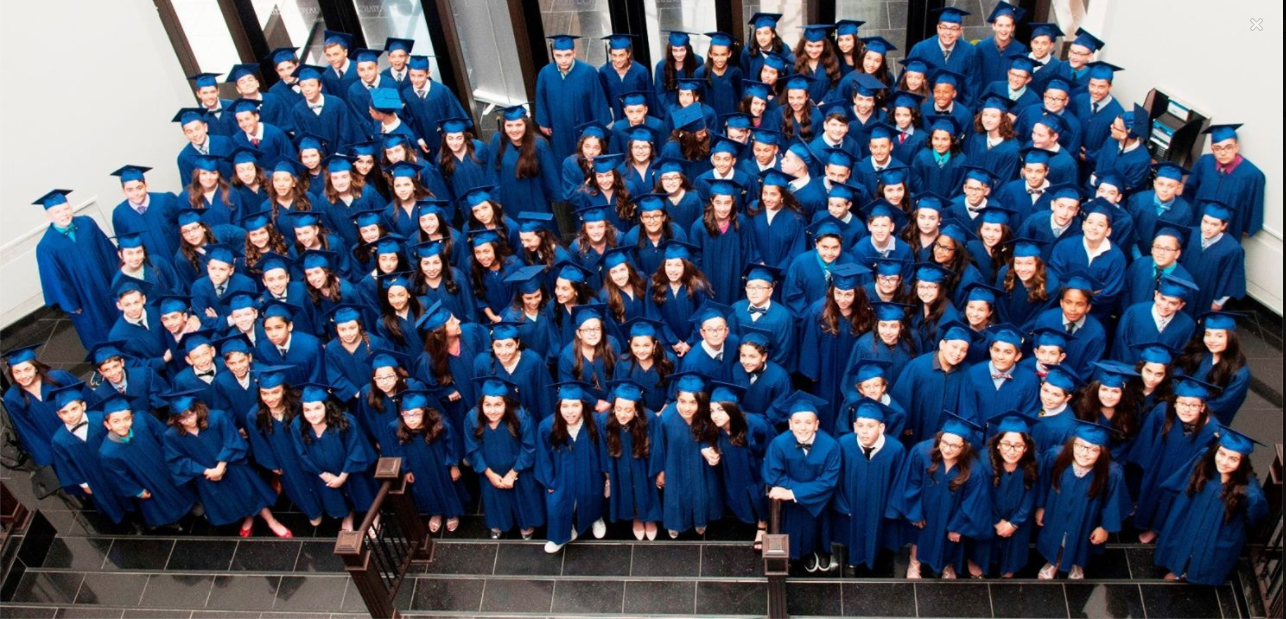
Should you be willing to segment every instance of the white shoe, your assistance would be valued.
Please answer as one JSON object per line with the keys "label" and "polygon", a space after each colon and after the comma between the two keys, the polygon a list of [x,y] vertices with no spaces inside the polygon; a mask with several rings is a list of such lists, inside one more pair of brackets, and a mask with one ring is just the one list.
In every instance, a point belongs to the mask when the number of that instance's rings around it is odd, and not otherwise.
{"label": "white shoe", "polygon": [[1084,579],[1084,575],[1083,570],[1080,566],[1073,566],[1069,572],[1068,579],[1071,580],[1080,580]]}
{"label": "white shoe", "polygon": [[544,551],[549,554],[555,554],[559,552],[565,544],[557,544],[551,541],[547,541],[544,547]]}
{"label": "white shoe", "polygon": [[573,527],[570,534],[570,538],[569,542],[571,541],[575,541],[578,537],[578,531],[574,528]]}
{"label": "white shoe", "polygon": [[941,573],[941,579],[957,579],[957,574],[955,568],[951,565],[945,565]]}
{"label": "white shoe", "polygon": [[601,518],[592,523],[592,534],[597,539],[602,539],[606,536],[607,528],[605,522]]}
{"label": "white shoe", "polygon": [[921,579],[921,562],[915,561],[909,564],[906,576],[907,579]]}
{"label": "white shoe", "polygon": [[676,530],[668,530],[668,534],[671,539],[677,539],[679,536],[679,532]]}
{"label": "white shoe", "polygon": [[1046,564],[1038,573],[1038,579],[1043,580],[1050,580],[1054,579],[1058,571],[1056,566],[1052,564]]}

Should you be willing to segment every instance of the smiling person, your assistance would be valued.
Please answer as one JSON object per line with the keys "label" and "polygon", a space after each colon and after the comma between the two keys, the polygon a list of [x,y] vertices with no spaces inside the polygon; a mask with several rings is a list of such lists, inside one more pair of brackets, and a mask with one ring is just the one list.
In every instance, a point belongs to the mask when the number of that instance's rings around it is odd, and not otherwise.
{"label": "smiling person", "polygon": [[116,312],[112,306],[111,284],[118,261],[115,248],[93,218],[76,215],[66,196],[72,190],[54,189],[32,203],[43,206],[49,223],[36,249],[36,259],[45,304],[66,312],[84,347],[89,348],[109,339],[109,332],[116,319]]}
{"label": "smiling person", "polygon": [[[94,509],[116,524],[120,524],[126,512],[136,510],[134,502],[117,494],[111,478],[102,464],[100,448],[107,435],[102,412],[89,412],[84,397],[85,387],[83,383],[77,382],[58,388],[50,394],[58,407],[57,416],[62,425],[52,437],[53,465],[61,485],[71,495],[91,498]],[[108,402],[106,407],[127,406],[126,402],[117,397],[118,402]]]}
{"label": "smiling person", "polygon": [[541,69],[538,76],[534,109],[535,121],[541,131],[550,141],[556,160],[562,160],[572,153],[576,142],[575,128],[587,122],[596,121],[604,126],[611,125],[612,111],[597,72],[593,67],[576,59],[575,41],[581,37],[570,35],[560,34],[546,37],[552,41],[552,62]]}

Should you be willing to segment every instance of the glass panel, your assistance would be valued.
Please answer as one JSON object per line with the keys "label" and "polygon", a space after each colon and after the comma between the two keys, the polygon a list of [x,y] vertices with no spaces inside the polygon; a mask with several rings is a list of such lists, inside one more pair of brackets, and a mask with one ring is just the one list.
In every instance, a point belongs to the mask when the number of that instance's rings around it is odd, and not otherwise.
{"label": "glass panel", "polygon": [[[438,76],[438,65],[433,46],[423,12],[423,6],[419,1],[407,2],[384,3],[371,0],[359,0],[355,5],[361,27],[367,44],[373,48],[382,48],[389,37],[415,40],[412,54],[429,56],[431,76]],[[386,57],[381,58],[381,67],[387,67],[388,63]]]}
{"label": "glass panel", "polygon": [[222,73],[241,61],[230,35],[227,24],[216,0],[173,0],[172,4],[181,24],[184,35],[196,58],[200,71]]}
{"label": "glass panel", "polygon": [[608,0],[540,0],[541,17],[546,36],[561,34],[577,35],[582,37],[577,46],[578,58],[597,68],[607,62],[606,50],[601,38],[612,33],[612,30]]}
{"label": "glass panel", "polygon": [[[889,60],[904,58],[910,46],[906,40],[906,28],[908,0],[895,0],[886,2],[873,0],[837,0],[836,9],[837,19],[853,19],[867,22],[859,30],[859,36],[864,37],[881,36],[899,49],[888,54]],[[896,76],[901,68],[895,61],[886,63]]]}
{"label": "glass panel", "polygon": [[[506,0],[467,0],[452,3],[460,36],[462,52],[469,79],[473,89],[474,108],[479,118],[479,131],[488,138],[495,129],[494,119],[487,116],[494,110],[491,106],[506,106],[528,102]],[[476,54],[470,50],[482,50]],[[456,93],[462,97],[466,93]]]}
{"label": "glass panel", "polygon": [[[744,0],[743,5],[744,14],[741,22],[746,23],[752,15],[758,12],[780,13],[784,16],[779,21],[777,30],[784,43],[786,43],[793,51],[802,33],[800,27],[806,25],[806,14],[809,0]],[[748,39],[754,34],[748,25],[746,29]]]}
{"label": "glass panel", "polygon": [[318,0],[252,0],[252,5],[270,48],[289,47],[301,48],[300,57],[306,64],[326,65],[322,48],[325,26]]}
{"label": "glass panel", "polygon": [[[674,30],[696,33],[712,32],[718,29],[715,3],[699,0],[645,0],[645,12],[653,64],[661,61],[665,56],[666,38],[665,31]],[[696,54],[705,57],[709,46],[709,38],[704,36],[691,37],[691,43]]]}

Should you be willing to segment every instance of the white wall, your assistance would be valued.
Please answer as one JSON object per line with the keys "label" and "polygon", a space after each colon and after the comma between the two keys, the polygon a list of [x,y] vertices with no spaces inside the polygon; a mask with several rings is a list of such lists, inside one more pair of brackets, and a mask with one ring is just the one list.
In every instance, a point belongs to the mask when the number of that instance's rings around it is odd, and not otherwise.
{"label": "white wall", "polygon": [[7,87],[0,108],[0,201],[5,206],[0,216],[0,326],[5,326],[43,305],[33,251],[47,223],[41,207],[26,204],[53,188],[74,189],[68,200],[83,213],[96,216],[105,229],[110,211],[122,198],[118,181],[108,173],[126,163],[154,167],[148,178],[154,189],[173,191],[179,188],[175,157],[185,142],[178,127],[168,121],[181,106],[192,105],[193,97],[151,0],[51,0],[6,3],[0,30],[4,53],[0,54],[0,72]]}
{"label": "white wall", "polygon": [[[1281,315],[1283,308],[1283,147],[1282,31],[1283,4],[1276,2],[1211,2],[1207,0],[1091,0],[1083,26],[1107,42],[1099,58],[1125,68],[1116,79],[1113,92],[1128,108],[1129,101],[1142,103],[1149,89],[1156,87],[1187,103],[1218,123],[1245,123],[1239,134],[1243,153],[1267,175],[1265,229],[1243,243],[1247,253],[1247,276],[1250,295]],[[1263,18],[1263,32],[1251,31],[1251,18]]]}

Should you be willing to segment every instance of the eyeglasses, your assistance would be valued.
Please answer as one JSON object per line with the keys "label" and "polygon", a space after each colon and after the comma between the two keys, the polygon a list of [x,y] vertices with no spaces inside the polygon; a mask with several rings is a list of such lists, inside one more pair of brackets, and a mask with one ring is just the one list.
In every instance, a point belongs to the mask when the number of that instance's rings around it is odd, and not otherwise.
{"label": "eyeglasses", "polygon": [[419,417],[423,416],[423,411],[416,409],[408,410],[400,412],[402,417]]}
{"label": "eyeglasses", "polygon": [[1200,402],[1181,402],[1176,400],[1174,404],[1176,409],[1191,410],[1198,410],[1202,408],[1203,404]]}
{"label": "eyeglasses", "polygon": [[760,284],[749,284],[745,287],[747,291],[766,291],[771,289],[771,286]]}
{"label": "eyeglasses", "polygon": [[1025,443],[1017,443],[1005,441],[998,444],[999,448],[1003,451],[1013,452],[1025,450],[1026,446]]}
{"label": "eyeglasses", "polygon": [[705,333],[716,334],[722,333],[728,331],[728,328],[724,326],[718,327],[705,327],[700,330]]}
{"label": "eyeglasses", "polygon": [[937,27],[938,30],[952,32],[959,32],[963,29],[960,25],[939,23]]}
{"label": "eyeglasses", "polygon": [[943,245],[945,244],[935,242],[933,245],[935,249],[940,249],[940,250],[953,252],[955,251],[955,247],[951,245]]}
{"label": "eyeglasses", "polygon": [[595,334],[603,332],[601,327],[596,327],[584,328],[584,327],[579,329],[580,333],[591,334]]}
{"label": "eyeglasses", "polygon": [[652,221],[659,220],[664,217],[664,213],[651,211],[640,214],[640,220]]}
{"label": "eyeglasses", "polygon": [[1058,102],[1067,101],[1068,97],[1064,96],[1060,96],[1049,94],[1045,94],[1043,98],[1047,101]]}
{"label": "eyeglasses", "polygon": [[1160,251],[1170,253],[1179,251],[1179,248],[1175,247],[1167,247],[1159,245],[1154,245],[1150,248],[1155,251]]}
{"label": "eyeglasses", "polygon": [[901,276],[897,275],[877,275],[876,279],[880,282],[890,283],[895,282],[901,279]]}
{"label": "eyeglasses", "polygon": [[957,443],[948,442],[944,440],[939,443],[941,449],[959,450],[963,449],[964,444],[963,442]]}
{"label": "eyeglasses", "polygon": [[1215,153],[1219,153],[1232,152],[1236,148],[1237,144],[1232,144],[1228,145],[1222,146],[1211,145],[1211,151]]}
{"label": "eyeglasses", "polygon": [[1083,443],[1078,441],[1073,445],[1075,452],[1086,453],[1097,453],[1101,452],[1101,447],[1097,445],[1093,445],[1088,443]]}

